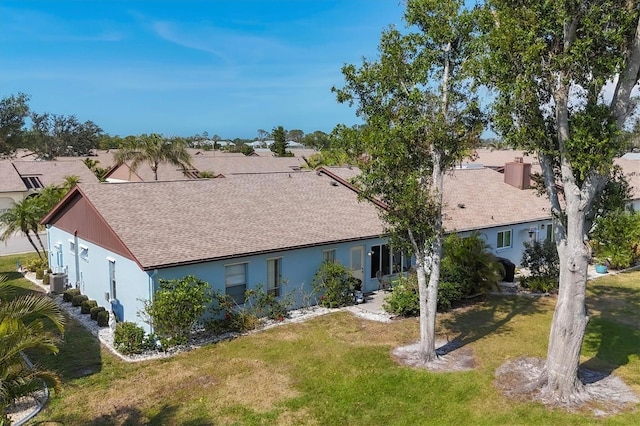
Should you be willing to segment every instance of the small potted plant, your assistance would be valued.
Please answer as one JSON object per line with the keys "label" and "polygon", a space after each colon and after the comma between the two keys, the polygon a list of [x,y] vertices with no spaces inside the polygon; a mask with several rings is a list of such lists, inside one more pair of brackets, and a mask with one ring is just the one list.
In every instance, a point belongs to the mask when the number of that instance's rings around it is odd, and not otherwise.
{"label": "small potted plant", "polygon": [[595,264],[595,271],[600,274],[604,274],[607,273],[609,264],[608,260],[604,259],[596,259]]}

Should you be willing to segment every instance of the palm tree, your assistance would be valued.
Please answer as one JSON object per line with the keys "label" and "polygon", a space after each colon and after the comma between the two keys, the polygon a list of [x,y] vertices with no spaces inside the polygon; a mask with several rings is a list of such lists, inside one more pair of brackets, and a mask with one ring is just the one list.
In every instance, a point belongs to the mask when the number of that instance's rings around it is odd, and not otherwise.
{"label": "palm tree", "polygon": [[13,204],[12,208],[8,210],[0,216],[0,223],[4,227],[3,231],[0,235],[0,241],[7,241],[13,235],[18,232],[22,232],[27,238],[29,242],[34,248],[39,257],[42,258],[45,250],[41,240],[40,243],[42,250],[42,254],[31,237],[33,232],[39,240],[38,231],[39,222],[37,205],[34,201],[34,197],[30,197]]}
{"label": "palm tree", "polygon": [[157,172],[159,164],[164,163],[168,163],[184,168],[182,169],[192,168],[191,157],[187,150],[183,141],[177,139],[171,140],[164,139],[161,135],[153,133],[149,135],[144,134],[137,138],[132,145],[122,147],[114,156],[114,160],[118,164],[129,162],[129,166],[133,172],[143,163],[148,163],[154,174],[154,179],[158,181],[158,176]]}
{"label": "palm tree", "polygon": [[46,330],[46,323],[53,325],[61,335],[64,330],[64,317],[60,309],[53,300],[41,295],[30,294],[16,296],[16,286],[7,282],[6,276],[0,276],[0,424],[8,424],[9,420],[6,413],[7,407],[18,398],[28,395],[41,388],[43,383],[59,393],[61,381],[55,373],[30,364],[23,354],[24,350],[39,349],[54,354],[58,352],[57,344],[60,340],[58,335]]}

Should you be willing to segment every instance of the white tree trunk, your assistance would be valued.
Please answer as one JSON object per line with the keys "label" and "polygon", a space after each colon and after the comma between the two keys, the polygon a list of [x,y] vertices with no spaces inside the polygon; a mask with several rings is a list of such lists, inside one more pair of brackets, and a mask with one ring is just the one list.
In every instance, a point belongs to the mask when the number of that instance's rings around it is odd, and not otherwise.
{"label": "white tree trunk", "polygon": [[584,388],[578,377],[578,370],[580,359],[580,353],[588,320],[585,304],[585,300],[588,260],[589,253],[583,239],[585,212],[580,210],[580,199],[574,194],[567,194],[567,213],[568,219],[566,233],[566,238],[557,244],[560,261],[559,293],[551,327],[545,373],[543,379],[545,383],[544,392],[555,399],[568,402],[580,400]]}

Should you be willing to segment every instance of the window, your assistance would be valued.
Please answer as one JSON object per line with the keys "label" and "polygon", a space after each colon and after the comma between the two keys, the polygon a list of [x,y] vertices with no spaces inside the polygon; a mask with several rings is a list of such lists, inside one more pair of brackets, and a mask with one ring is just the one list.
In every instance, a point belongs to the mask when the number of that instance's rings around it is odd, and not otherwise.
{"label": "window", "polygon": [[79,255],[82,259],[87,260],[88,260],[88,252],[89,248],[85,246],[80,245],[80,251]]}
{"label": "window", "polygon": [[116,279],[115,264],[115,260],[110,259],[106,259],[108,260],[109,272],[110,294],[110,299],[117,299],[116,288]]}
{"label": "window", "polygon": [[76,253],[75,241],[69,240],[69,251],[75,255]]}
{"label": "window", "polygon": [[410,269],[410,257],[398,250],[393,252],[387,244],[381,245],[373,246],[371,252],[371,278],[376,278],[377,271],[382,271],[382,275],[387,275],[406,272]]}
{"label": "window", "polygon": [[230,265],[225,266],[225,287],[226,295],[231,297],[240,305],[244,304],[244,299],[246,288],[246,263]]}
{"label": "window", "polygon": [[510,248],[512,243],[511,238],[511,230],[507,230],[509,231],[502,231],[498,232],[497,237],[497,248]]}
{"label": "window", "polygon": [[267,293],[276,297],[280,296],[281,269],[281,258],[274,259],[267,259]]}
{"label": "window", "polygon": [[43,185],[38,176],[21,176],[22,180],[27,189],[38,189],[43,188]]}
{"label": "window", "polygon": [[553,241],[555,240],[555,236],[553,232],[553,228],[551,223],[550,223],[546,225],[546,237],[545,239],[549,241]]}
{"label": "window", "polygon": [[323,262],[335,262],[336,250],[334,249],[330,250],[323,250]]}

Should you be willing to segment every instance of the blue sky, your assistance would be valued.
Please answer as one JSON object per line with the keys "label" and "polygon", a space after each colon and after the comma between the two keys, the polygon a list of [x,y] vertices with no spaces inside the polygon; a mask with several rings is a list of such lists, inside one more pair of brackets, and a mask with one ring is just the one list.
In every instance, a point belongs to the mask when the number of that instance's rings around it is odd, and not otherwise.
{"label": "blue sky", "polygon": [[391,24],[402,26],[400,0],[246,0],[120,1],[93,0],[61,1],[0,0],[0,98],[23,91],[31,96],[30,105],[34,111],[77,116],[80,121],[92,120],[112,136],[156,132],[171,136],[187,136],[205,131],[226,138],[255,138],[258,129],[270,130],[277,125],[310,133],[316,130],[330,132],[337,123],[352,125],[360,122],[352,108],[337,103],[329,88],[343,84],[340,68],[345,63],[360,63],[363,56],[374,58],[382,29]]}

